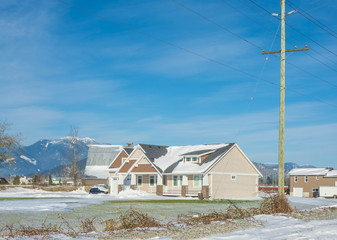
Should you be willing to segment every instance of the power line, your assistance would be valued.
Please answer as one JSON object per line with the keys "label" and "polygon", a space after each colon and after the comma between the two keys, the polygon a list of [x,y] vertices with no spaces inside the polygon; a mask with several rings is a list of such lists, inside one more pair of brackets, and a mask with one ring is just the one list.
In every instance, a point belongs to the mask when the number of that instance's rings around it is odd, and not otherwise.
{"label": "power line", "polygon": [[180,2],[179,2],[175,0],[171,0],[182,7],[195,14],[207,21],[215,25],[231,34],[246,42],[255,47],[261,50],[263,50],[263,48],[262,48],[248,40],[242,37],[225,27],[217,23],[201,14],[194,10],[188,7]]}
{"label": "power line", "polygon": [[[201,58],[214,63],[241,73],[245,75],[251,77],[249,78],[259,79],[272,85],[274,85],[280,87],[280,85],[279,84],[265,79],[259,78],[259,77],[224,63],[202,55],[191,50],[179,46],[175,44],[159,38],[141,31],[112,20],[101,16],[84,9],[81,8],[69,3],[65,2],[62,0],[55,0],[65,5],[83,12],[93,16],[112,23],[119,26],[137,33],[154,40],[158,41],[167,45],[183,51]],[[321,102],[334,107],[337,108],[337,105],[332,104],[319,99],[320,98],[314,98],[317,100]],[[310,98],[312,96],[302,93],[300,95],[309,97]],[[294,90],[294,92],[298,92],[296,91]]]}
{"label": "power line", "polygon": [[[221,1],[223,2],[238,12],[242,15],[246,17],[252,21],[256,23],[260,26],[272,33],[276,35],[277,37],[281,38],[281,36],[277,34],[276,34],[271,30],[267,28],[250,17],[248,16],[247,15],[224,0]],[[318,59],[307,53],[305,53],[305,54],[314,59],[320,63],[333,71],[337,72],[337,70],[331,67]],[[295,47],[297,46],[291,43],[290,44]],[[268,12],[270,11],[264,10]],[[253,0],[249,0],[251,1]]]}
{"label": "power line", "polygon": [[[333,37],[337,39],[336,33],[328,27],[313,17],[308,13],[307,13],[302,9],[294,4],[290,1],[288,0],[288,2],[286,4],[294,9],[296,8],[300,10],[299,13],[301,15],[320,28],[331,35]],[[310,17],[305,16],[303,13],[307,14]],[[310,18],[314,19],[316,21],[311,20]],[[325,28],[324,29],[321,25],[325,26]]]}
{"label": "power line", "polygon": [[[307,36],[303,33],[293,27],[287,23],[286,22],[286,26],[290,27],[292,29],[308,39],[316,44],[327,51],[336,56],[337,56],[337,54],[336,54],[327,48],[323,46],[311,38]],[[255,2],[256,1],[250,0],[249,1],[261,9],[266,12],[270,15],[272,14],[272,13],[260,5]]]}
{"label": "power line", "polygon": [[[233,32],[221,25],[203,15],[187,6],[176,0],[172,0],[172,1],[189,11],[193,13],[207,21],[225,30],[231,34],[248,43],[257,48],[261,50],[263,50],[262,47],[259,46],[255,44]],[[317,76],[295,65],[290,62],[287,63],[290,64],[290,65],[318,79],[328,84],[337,88],[337,85],[332,83]],[[275,37],[279,35],[275,34],[274,35],[274,39],[275,41]],[[277,56],[273,55],[271,56],[275,57]],[[277,25],[273,23],[274,22],[271,22],[275,25]],[[240,0],[239,0],[240,2],[242,1]],[[276,33],[278,32],[277,30]]]}
{"label": "power line", "polygon": [[[276,24],[268,18],[264,16],[257,11],[253,8],[251,7],[243,1],[241,0],[238,1],[240,2],[251,10],[253,11],[266,20],[272,24],[277,27],[277,24]],[[332,62],[332,63],[337,65],[337,62],[334,61],[327,57],[315,50],[316,49],[311,48],[312,52],[313,51],[317,54],[331,62]],[[304,45],[306,45],[306,44],[291,34],[287,32],[285,33],[288,35],[292,38],[298,41]],[[265,10],[265,11],[269,12],[266,10]],[[308,54],[307,52],[306,54]],[[311,56],[310,54],[309,56]]]}

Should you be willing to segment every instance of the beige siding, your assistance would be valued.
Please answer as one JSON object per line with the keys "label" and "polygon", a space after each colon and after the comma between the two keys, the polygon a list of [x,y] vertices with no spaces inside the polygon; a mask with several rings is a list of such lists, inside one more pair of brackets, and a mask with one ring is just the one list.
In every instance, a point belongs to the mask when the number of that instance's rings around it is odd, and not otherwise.
{"label": "beige siding", "polygon": [[130,155],[130,159],[138,159],[143,153],[143,152],[138,146],[137,149],[133,151],[134,152]]}
{"label": "beige siding", "polygon": [[211,169],[210,173],[217,173],[221,172],[226,173],[237,173],[254,174],[258,174],[258,173],[250,163],[236,146],[226,155]]}
{"label": "beige siding", "polygon": [[142,164],[149,164],[149,163],[146,158],[147,157],[142,157],[142,159],[137,163]]}
{"label": "beige siding", "polygon": [[211,179],[212,179],[211,194],[212,199],[231,199],[235,198],[256,197],[257,195],[257,182],[258,176],[242,175],[236,175],[236,180],[232,180],[230,174],[212,174]]}
{"label": "beige siding", "polygon": [[[143,183],[140,187],[137,182],[137,189],[143,191],[150,193],[156,193],[156,185],[152,186],[150,186],[150,175],[141,175],[143,178]],[[136,175],[136,180],[138,177],[138,175]],[[157,174],[153,174],[154,176]]]}

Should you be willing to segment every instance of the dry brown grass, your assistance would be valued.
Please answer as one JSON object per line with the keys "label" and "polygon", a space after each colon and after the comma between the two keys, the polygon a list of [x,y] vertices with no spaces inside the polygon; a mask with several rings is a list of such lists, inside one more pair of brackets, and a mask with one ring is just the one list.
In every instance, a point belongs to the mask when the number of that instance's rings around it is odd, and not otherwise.
{"label": "dry brown grass", "polygon": [[78,189],[78,187],[72,186],[51,186],[47,187],[37,187],[40,189],[46,191],[57,192],[61,191],[62,192],[69,192],[74,191]]}
{"label": "dry brown grass", "polygon": [[42,223],[41,227],[35,227],[22,225],[14,226],[14,224],[4,226],[0,231],[0,236],[5,237],[15,238],[16,237],[22,237],[26,236],[28,237],[37,236],[41,236],[44,238],[47,236],[61,232],[61,228],[58,225],[46,224],[46,218]]}
{"label": "dry brown grass", "polygon": [[208,224],[217,221],[223,221],[239,219],[253,220],[254,215],[266,214],[266,215],[279,213],[283,213],[288,214],[293,212],[293,210],[289,204],[287,198],[283,196],[282,198],[277,195],[269,195],[268,197],[264,198],[259,207],[255,208],[246,208],[248,209],[239,208],[232,204],[225,211],[221,212],[214,211],[210,213],[206,213],[195,215],[180,215],[178,218],[178,222],[188,225],[201,224],[199,223]]}
{"label": "dry brown grass", "polygon": [[106,226],[105,227],[105,231],[111,231],[120,230],[122,229],[129,230],[137,228],[147,229],[153,227],[160,227],[162,226],[159,221],[152,217],[147,214],[135,209],[131,208],[125,212],[121,213],[118,219],[110,219],[106,221],[105,222]]}

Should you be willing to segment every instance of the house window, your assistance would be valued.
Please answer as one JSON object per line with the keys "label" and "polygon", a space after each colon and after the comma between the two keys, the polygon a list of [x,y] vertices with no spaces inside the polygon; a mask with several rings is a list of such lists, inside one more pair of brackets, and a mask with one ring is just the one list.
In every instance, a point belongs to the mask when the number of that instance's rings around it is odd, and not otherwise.
{"label": "house window", "polygon": [[193,176],[193,184],[196,188],[197,187],[200,185],[199,176]]}
{"label": "house window", "polygon": [[316,180],[319,180],[319,176],[316,176]]}
{"label": "house window", "polygon": [[173,176],[173,186],[178,186],[178,180],[179,182],[178,177],[178,176]]}
{"label": "house window", "polygon": [[142,186],[143,181],[143,177],[140,175],[138,176],[137,177],[137,184],[138,186]]}
{"label": "house window", "polygon": [[126,160],[128,158],[122,158],[122,165]]}
{"label": "house window", "polygon": [[298,181],[298,176],[294,176],[294,182],[297,183]]}
{"label": "house window", "polygon": [[236,175],[231,175],[231,180],[236,180]]}
{"label": "house window", "polygon": [[183,176],[181,176],[183,175],[179,176],[180,184],[180,186],[182,186],[183,180]]}
{"label": "house window", "polygon": [[197,162],[198,160],[198,158],[196,157],[192,157],[192,162]]}
{"label": "house window", "polygon": [[156,176],[152,176],[154,175],[150,176],[150,186],[155,186],[156,182]]}
{"label": "house window", "polygon": [[308,176],[305,176],[305,183],[309,182],[308,181]]}
{"label": "house window", "polygon": [[187,157],[185,158],[186,162],[190,162],[191,160],[191,158],[189,157]]}

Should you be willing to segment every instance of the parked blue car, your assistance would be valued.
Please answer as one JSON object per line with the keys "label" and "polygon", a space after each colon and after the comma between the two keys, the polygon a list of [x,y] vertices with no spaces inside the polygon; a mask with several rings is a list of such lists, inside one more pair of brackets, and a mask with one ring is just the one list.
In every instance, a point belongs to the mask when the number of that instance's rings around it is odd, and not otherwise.
{"label": "parked blue car", "polygon": [[90,189],[89,194],[102,194],[100,193],[106,194],[109,192],[96,187],[94,187]]}

